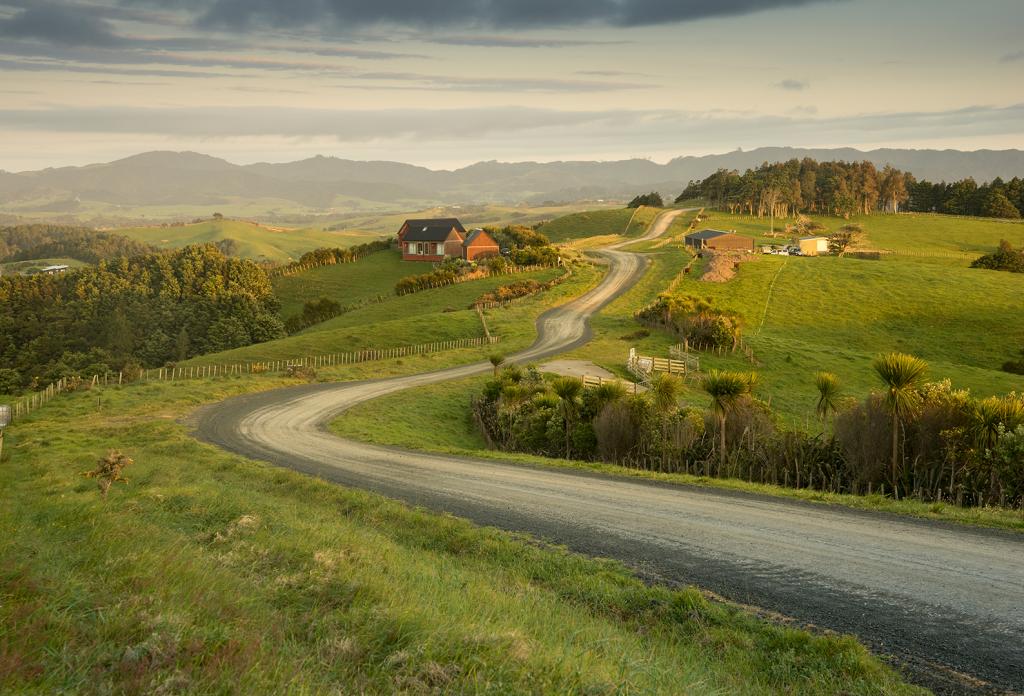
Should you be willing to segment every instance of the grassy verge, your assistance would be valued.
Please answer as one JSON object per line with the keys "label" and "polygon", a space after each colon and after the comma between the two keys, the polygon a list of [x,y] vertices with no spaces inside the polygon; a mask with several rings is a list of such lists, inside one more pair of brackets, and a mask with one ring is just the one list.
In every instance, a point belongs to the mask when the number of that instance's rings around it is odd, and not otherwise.
{"label": "grassy verge", "polygon": [[[867,496],[829,493],[727,479],[632,469],[612,464],[568,460],[490,450],[469,420],[469,398],[480,391],[487,377],[477,377],[403,391],[362,404],[348,411],[331,424],[331,431],[340,436],[384,445],[548,467],[582,469],[606,474],[702,487],[741,491],[831,505],[1024,532],[1024,518],[1020,511],[998,508],[961,508],[941,503],[927,503],[910,500],[896,500],[878,495]],[[384,429],[379,424],[395,413],[404,413],[408,416]]]}
{"label": "grassy verge", "polygon": [[[279,386],[284,380],[264,377],[118,387],[70,395],[9,431],[2,470],[6,501],[0,512],[0,688],[9,692],[222,693],[802,693],[888,694],[917,693],[849,637],[818,636],[760,621],[736,607],[707,601],[698,591],[644,586],[618,563],[589,559],[535,542],[315,480],[199,444],[177,420],[196,406],[246,391]],[[82,473],[112,446],[136,460],[105,500]]]}

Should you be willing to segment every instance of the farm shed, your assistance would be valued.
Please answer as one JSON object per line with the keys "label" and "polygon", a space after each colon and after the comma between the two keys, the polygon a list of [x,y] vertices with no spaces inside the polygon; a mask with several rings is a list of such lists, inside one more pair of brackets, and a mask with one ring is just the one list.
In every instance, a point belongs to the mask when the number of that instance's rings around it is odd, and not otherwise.
{"label": "farm shed", "polygon": [[806,256],[815,256],[828,253],[828,238],[820,236],[812,236],[798,239],[801,255]]}
{"label": "farm shed", "polygon": [[754,238],[738,235],[732,231],[726,231],[706,229],[688,234],[684,240],[686,245],[696,250],[702,250],[706,249],[713,250],[742,251],[754,252]]}

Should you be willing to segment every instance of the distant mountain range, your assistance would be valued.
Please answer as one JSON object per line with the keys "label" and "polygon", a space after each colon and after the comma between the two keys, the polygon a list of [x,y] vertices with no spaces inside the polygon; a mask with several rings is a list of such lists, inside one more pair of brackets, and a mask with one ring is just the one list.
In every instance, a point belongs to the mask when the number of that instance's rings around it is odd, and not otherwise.
{"label": "distant mountain range", "polygon": [[122,208],[216,206],[277,209],[293,207],[311,213],[358,208],[413,208],[425,205],[459,203],[510,203],[599,199],[625,199],[653,189],[674,197],[689,180],[702,178],[720,168],[743,170],[766,162],[808,157],[820,160],[869,160],[880,166],[890,164],[926,180],[952,180],[971,176],[980,181],[1024,174],[1024,152],[1019,150],[979,151],[881,149],[864,152],[854,149],[807,149],[776,147],[697,157],[679,157],[663,165],[642,159],[616,161],[518,162],[482,162],[448,172],[387,161],[356,161],[321,156],[289,163],[240,165],[193,152],[149,152],[108,163],[17,173],[0,172],[0,213],[51,212],[55,215]]}

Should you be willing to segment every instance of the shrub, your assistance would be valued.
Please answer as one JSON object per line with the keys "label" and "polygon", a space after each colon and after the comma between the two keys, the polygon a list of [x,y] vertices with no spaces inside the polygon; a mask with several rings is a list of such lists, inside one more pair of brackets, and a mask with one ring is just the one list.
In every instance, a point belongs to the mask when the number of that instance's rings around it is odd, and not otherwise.
{"label": "shrub", "polygon": [[123,478],[123,470],[128,466],[134,463],[132,459],[117,450],[110,450],[106,456],[97,461],[97,466],[94,470],[82,473],[86,478],[95,478],[104,498],[106,498],[113,483],[118,482],[127,483],[127,479]]}
{"label": "shrub", "polygon": [[636,316],[639,321],[668,329],[698,348],[736,347],[740,336],[740,320],[738,314],[714,307],[711,302],[694,296],[675,296],[664,293],[652,304],[641,310]]}
{"label": "shrub", "polygon": [[477,304],[493,302],[505,302],[514,299],[531,295],[539,292],[544,289],[544,285],[536,280],[529,279],[514,282],[506,285],[500,286],[492,291],[482,294],[473,304]]}
{"label": "shrub", "polygon": [[998,249],[992,253],[981,257],[972,262],[971,267],[1019,273],[1024,273],[1024,248],[1016,249],[1006,240],[1001,240]]}
{"label": "shrub", "polygon": [[286,366],[285,375],[291,378],[302,379],[312,382],[316,380],[317,374],[314,368],[305,365],[291,364]]}

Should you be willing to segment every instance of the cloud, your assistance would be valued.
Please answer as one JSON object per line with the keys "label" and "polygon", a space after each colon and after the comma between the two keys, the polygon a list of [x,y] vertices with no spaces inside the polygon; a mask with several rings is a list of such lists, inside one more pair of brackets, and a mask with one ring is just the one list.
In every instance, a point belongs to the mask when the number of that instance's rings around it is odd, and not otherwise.
{"label": "cloud", "polygon": [[65,45],[114,47],[124,43],[124,39],[114,33],[107,21],[74,6],[40,3],[32,5],[11,17],[0,21],[0,36],[15,38],[30,38]]}
{"label": "cloud", "polygon": [[426,42],[444,45],[493,48],[559,48],[600,45],[621,45],[629,42],[623,41],[601,41],[579,40],[559,38],[549,38],[513,36],[481,35],[466,35],[464,36],[442,36],[425,38]]}
{"label": "cloud", "polygon": [[467,142],[482,138],[493,141],[561,139],[629,144],[665,146],[683,142],[762,144],[785,142],[850,142],[851,133],[857,133],[862,142],[899,141],[999,134],[1024,135],[1024,103],[1005,107],[977,106],[947,111],[877,113],[824,118],[805,115],[765,116],[743,112],[658,110],[607,110],[577,111],[512,107],[494,108],[343,110],[272,107],[264,108],[201,107],[168,109],[95,107],[89,108],[0,109],[0,129],[7,131],[39,131],[59,133],[98,134],[136,133],[167,137],[222,138],[269,136],[300,138],[331,137],[340,142],[386,142],[390,140],[445,141]]}
{"label": "cloud", "polygon": [[1020,50],[1018,51],[1006,54],[1000,57],[1000,63],[1008,63],[1024,61],[1024,50]]}
{"label": "cloud", "polygon": [[[197,23],[202,26],[243,28],[247,27],[320,26],[326,23],[341,31],[376,25],[398,26],[429,29],[455,26],[512,29],[589,24],[616,26],[640,26],[676,23],[715,17],[740,15],[774,9],[799,7],[837,0],[559,0],[446,0],[442,2],[425,2],[421,0],[389,0],[385,2],[366,2],[362,0],[198,0],[179,0],[179,4],[198,10]],[[134,0],[151,3],[156,0]]]}
{"label": "cloud", "polygon": [[808,82],[794,79],[785,79],[773,85],[780,89],[792,91],[802,91],[808,88],[809,86]]}

